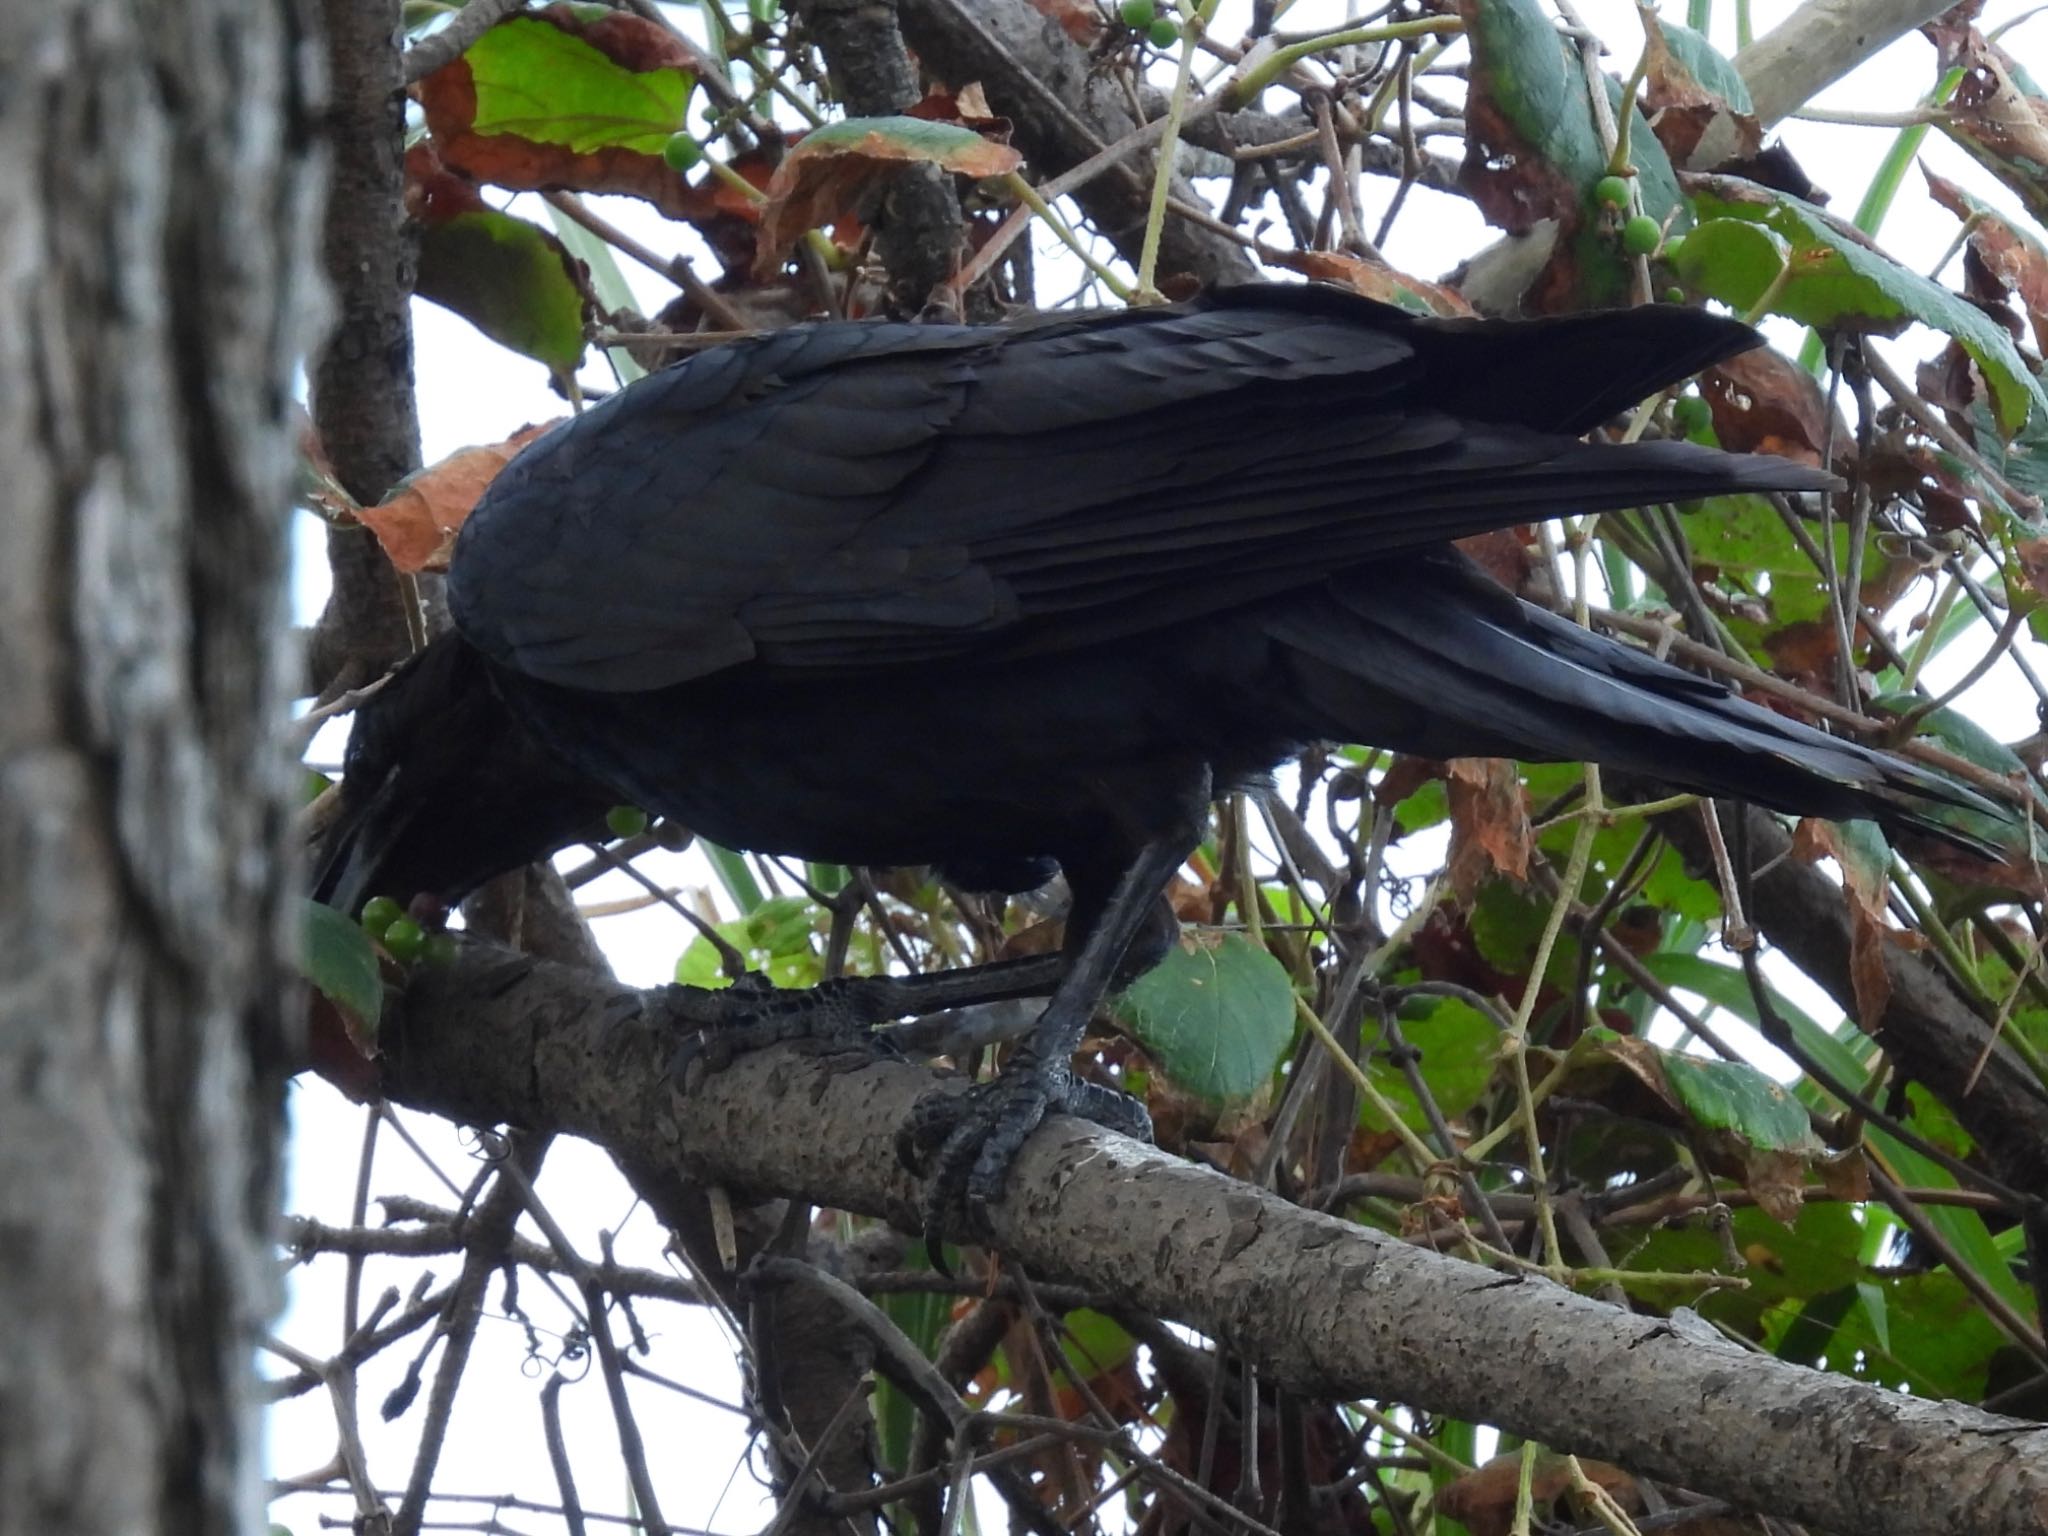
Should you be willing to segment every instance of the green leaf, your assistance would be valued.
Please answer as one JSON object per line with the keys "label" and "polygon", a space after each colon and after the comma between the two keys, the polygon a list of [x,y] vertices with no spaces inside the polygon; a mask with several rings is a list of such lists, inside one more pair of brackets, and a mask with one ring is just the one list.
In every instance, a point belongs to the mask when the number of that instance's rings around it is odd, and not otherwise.
{"label": "green leaf", "polygon": [[1745,81],[1733,63],[1712,46],[1701,33],[1684,24],[1658,19],[1656,24],[1669,50],[1699,85],[1723,101],[1732,110],[1741,114],[1754,115],[1754,104]]}
{"label": "green leaf", "polygon": [[515,16],[486,31],[465,53],[477,97],[472,129],[481,135],[511,135],[584,153],[614,147],[659,157],[668,139],[683,128],[695,76],[672,65],[641,71],[631,70],[572,33],[538,18]]}
{"label": "green leaf", "polygon": [[301,898],[301,929],[300,970],[308,981],[368,1034],[376,1028],[381,1012],[383,985],[377,956],[370,938],[358,923],[334,908],[308,898]]}
{"label": "green leaf", "polygon": [[1849,1309],[1828,1341],[1823,1358],[1828,1367],[1849,1376],[1933,1399],[1950,1398],[1974,1401],[1982,1397],[1992,1357],[2005,1341],[1980,1304],[1952,1274],[1940,1272],[1883,1276],[1858,1283],[1859,1306]]}
{"label": "green leaf", "polygon": [[1840,1203],[1805,1204],[1789,1228],[1754,1208],[1737,1209],[1732,1216],[1732,1243],[1743,1264],[1731,1270],[1721,1242],[1699,1217],[1681,1228],[1669,1227],[1654,1232],[1626,1255],[1625,1264],[1629,1269],[1680,1272],[1706,1271],[1741,1274],[1749,1283],[1748,1290],[1716,1290],[1691,1303],[1703,1314],[1752,1338],[1762,1338],[1767,1313],[1787,1302],[1802,1303],[1853,1285],[1867,1274],[1859,1260],[1862,1230],[1851,1207]]}
{"label": "green leaf", "polygon": [[[1565,244],[1553,259],[1553,276],[1562,275],[1579,307],[1627,301],[1630,270],[1600,220],[1587,218],[1594,187],[1609,171],[1607,151],[1600,138],[1577,47],[1560,36],[1549,13],[1534,0],[1460,0],[1474,62],[1467,111],[1472,127],[1472,189],[1490,221],[1515,233],[1526,233],[1540,218],[1557,217],[1563,222]],[[1672,233],[1684,232],[1693,220],[1667,155],[1638,109],[1631,105],[1630,153],[1642,213],[1661,224],[1670,215]],[[1622,110],[1620,82],[1603,76],[1603,84],[1617,113]]]}
{"label": "green leaf", "polygon": [[[1741,970],[1722,965],[1695,954],[1655,953],[1641,958],[1644,968],[1667,985],[1689,991],[1734,1014],[1754,1027],[1761,1027],[1755,999]],[[1852,1049],[1767,983],[1766,995],[1776,1012],[1785,1020],[1800,1047],[1838,1080],[1850,1085],[1860,1083],[1865,1073],[1861,1062]]]}
{"label": "green leaf", "polygon": [[[717,934],[743,955],[748,970],[763,972],[776,987],[799,988],[814,985],[821,977],[821,959],[813,941],[825,921],[824,912],[805,896],[781,896],[763,900],[742,918],[716,925]],[[675,978],[678,984],[713,989],[731,985],[716,945],[701,935],[686,948],[676,965]]]}
{"label": "green leaf", "polygon": [[1728,1132],[1760,1149],[1806,1151],[1818,1148],[1806,1111],[1788,1090],[1748,1064],[1667,1051],[1663,1059],[1666,1080],[1683,1109],[1699,1126]]}
{"label": "green leaf", "polygon": [[542,362],[559,377],[573,372],[582,359],[586,298],[572,259],[554,237],[531,222],[494,210],[480,209],[422,226],[416,292],[468,319],[491,340]]}
{"label": "green leaf", "polygon": [[1114,1002],[1115,1015],[1177,1087],[1213,1105],[1243,1104],[1265,1090],[1294,1034],[1294,995],[1287,973],[1277,960],[1239,933],[1198,933],[1184,936],[1160,965],[1131,984]]}
{"label": "green leaf", "polygon": [[1789,276],[1771,297],[1769,310],[1810,325],[1893,334],[1915,320],[1947,333],[1968,351],[1990,386],[1996,418],[2003,433],[2016,433],[2036,410],[2048,414],[2048,393],[2031,373],[2005,329],[1967,301],[1883,255],[1851,227],[1790,196],[1733,177],[1699,176],[1687,179],[1702,221],[1686,239],[1674,265],[1687,284],[1747,314],[1765,298],[1782,268],[1789,265]]}
{"label": "green leaf", "polygon": [[[1402,1017],[1402,1036],[1419,1055],[1419,1069],[1439,1109],[1448,1117],[1461,1116],[1479,1100],[1491,1079],[1501,1051],[1500,1031],[1485,1014],[1456,998],[1427,998],[1432,1005],[1420,1018]],[[1430,1124],[1403,1071],[1376,1054],[1367,1066],[1368,1076],[1409,1128],[1426,1132]],[[1388,1129],[1372,1105],[1361,1107],[1361,1124],[1373,1129]]]}

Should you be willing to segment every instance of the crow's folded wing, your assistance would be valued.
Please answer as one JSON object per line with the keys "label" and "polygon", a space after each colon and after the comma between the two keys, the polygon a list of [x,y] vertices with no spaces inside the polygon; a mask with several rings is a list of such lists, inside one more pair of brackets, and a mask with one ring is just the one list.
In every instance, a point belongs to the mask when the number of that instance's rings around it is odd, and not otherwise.
{"label": "crow's folded wing", "polygon": [[638,383],[533,446],[502,474],[463,530],[451,574],[450,601],[463,635],[501,664],[544,681],[609,692],[659,688],[753,661],[799,669],[860,669],[968,653],[1061,650],[1196,617],[1326,575],[1333,567],[1543,516],[1749,488],[1799,488],[1827,479],[1779,459],[1738,459],[1682,444],[1591,447],[1571,437],[1656,387],[1754,342],[1746,328],[1687,310],[1657,308],[1523,324],[1431,321],[1329,291],[1260,286],[1184,308],[1124,311],[996,328],[847,324],[807,326],[702,355]]}

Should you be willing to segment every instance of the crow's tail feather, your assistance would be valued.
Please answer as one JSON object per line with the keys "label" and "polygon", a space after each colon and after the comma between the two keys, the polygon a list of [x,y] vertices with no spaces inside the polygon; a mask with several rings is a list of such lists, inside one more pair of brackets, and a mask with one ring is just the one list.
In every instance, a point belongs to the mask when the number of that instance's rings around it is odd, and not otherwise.
{"label": "crow's tail feather", "polygon": [[1326,585],[1322,601],[1296,606],[1268,622],[1268,633],[1291,649],[1303,699],[1315,717],[1303,723],[1303,734],[1365,741],[1427,756],[1490,755],[1537,761],[1588,761],[1705,795],[1742,799],[1782,812],[1837,820],[1863,818],[1928,834],[1986,856],[1996,851],[1951,823],[1957,806],[2005,819],[2003,809],[1925,768],[1753,705],[1719,685],[1523,602],[1499,588],[1457,555],[1443,554],[1405,562],[1398,581]]}

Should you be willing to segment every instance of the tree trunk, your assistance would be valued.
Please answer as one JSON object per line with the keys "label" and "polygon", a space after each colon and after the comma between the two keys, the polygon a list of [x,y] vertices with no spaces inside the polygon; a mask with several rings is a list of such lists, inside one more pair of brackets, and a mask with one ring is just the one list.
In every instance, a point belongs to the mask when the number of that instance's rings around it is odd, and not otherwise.
{"label": "tree trunk", "polygon": [[306,339],[309,242],[321,183],[312,159],[309,17],[293,2],[57,0],[14,10],[0,56],[0,465],[7,510],[0,597],[7,670],[0,703],[0,1284],[0,1535],[260,1530],[252,1349],[276,1298],[272,1259],[287,1003],[287,870],[279,866],[292,773],[279,733],[293,679],[281,638],[294,367]]}

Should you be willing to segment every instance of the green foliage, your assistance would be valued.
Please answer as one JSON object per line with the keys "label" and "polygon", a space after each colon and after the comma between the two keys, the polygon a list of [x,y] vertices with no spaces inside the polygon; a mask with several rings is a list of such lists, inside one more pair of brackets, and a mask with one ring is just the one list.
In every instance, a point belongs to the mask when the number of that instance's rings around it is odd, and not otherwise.
{"label": "green foliage", "polygon": [[475,131],[487,135],[513,135],[539,143],[559,145],[579,154],[617,147],[659,157],[683,124],[695,77],[687,71],[671,67],[637,71],[626,68],[571,32],[534,18],[515,17],[490,28],[464,54],[476,92]]}
{"label": "green foliage", "polygon": [[1131,984],[1113,1003],[1120,1022],[1142,1043],[1151,1059],[1179,1089],[1218,1108],[1246,1104],[1264,1091],[1294,1035],[1294,995],[1287,973],[1272,956],[1239,933],[1197,933],[1185,936],[1160,965]]}
{"label": "green foliage", "polygon": [[299,961],[302,974],[318,991],[366,1031],[373,1031],[381,1015],[383,984],[371,938],[360,924],[333,908],[307,898],[301,900]]}

